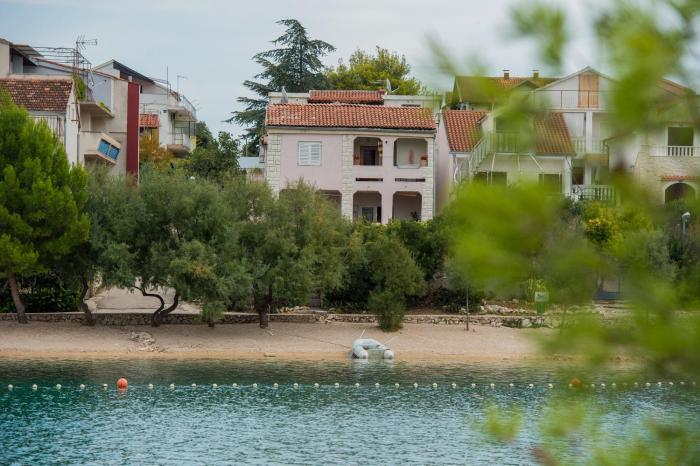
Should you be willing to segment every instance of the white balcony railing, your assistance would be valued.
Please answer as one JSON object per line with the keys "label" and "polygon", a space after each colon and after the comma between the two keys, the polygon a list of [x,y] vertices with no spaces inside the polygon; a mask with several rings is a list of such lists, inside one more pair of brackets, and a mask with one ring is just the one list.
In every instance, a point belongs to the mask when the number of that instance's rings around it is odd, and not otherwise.
{"label": "white balcony railing", "polygon": [[588,145],[585,137],[581,137],[579,138],[572,138],[572,142],[576,153],[579,154],[603,154],[607,153],[607,147],[606,143],[602,140],[596,139],[591,140]]}
{"label": "white balcony railing", "polygon": [[552,90],[546,89],[544,90],[538,90],[534,91],[535,95],[544,99],[544,103],[550,108],[567,109],[582,109],[597,110],[606,108],[606,91],[590,91],[568,90]]}
{"label": "white balcony railing", "polygon": [[615,190],[614,186],[608,185],[573,185],[571,191],[572,197],[576,200],[591,200],[605,202],[615,202]]}
{"label": "white balcony railing", "polygon": [[671,157],[689,157],[700,156],[700,146],[679,146],[647,145],[649,146],[644,146],[649,156],[660,157],[666,156]]}
{"label": "white balcony railing", "polygon": [[41,121],[45,122],[51,131],[63,142],[64,136],[64,121],[61,117],[53,115],[30,115],[37,122]]}

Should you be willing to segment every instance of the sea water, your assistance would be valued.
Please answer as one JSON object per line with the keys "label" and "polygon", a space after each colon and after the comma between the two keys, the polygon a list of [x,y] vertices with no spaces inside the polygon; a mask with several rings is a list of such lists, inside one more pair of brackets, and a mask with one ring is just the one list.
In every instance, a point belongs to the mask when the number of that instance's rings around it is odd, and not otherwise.
{"label": "sea water", "polygon": [[[548,401],[570,395],[569,380],[558,370],[526,365],[456,364],[416,364],[376,361],[318,362],[138,359],[121,361],[0,360],[0,465],[9,464],[371,464],[488,464],[521,465],[536,464],[531,451],[538,443],[537,429]],[[606,413],[601,419],[608,443],[625,442],[648,419],[676,422],[682,420],[697,424],[700,411],[699,390],[688,381],[671,384],[615,371],[605,374],[586,374],[586,399]],[[523,418],[523,430],[511,443],[496,443],[483,429],[486,408],[495,404],[506,413],[515,407]],[[117,391],[115,381],[124,376],[130,382],[127,391]],[[622,388],[622,379],[631,381],[627,390]],[[585,455],[587,445],[582,445],[577,454]],[[633,388],[631,380],[638,380],[639,388]]]}

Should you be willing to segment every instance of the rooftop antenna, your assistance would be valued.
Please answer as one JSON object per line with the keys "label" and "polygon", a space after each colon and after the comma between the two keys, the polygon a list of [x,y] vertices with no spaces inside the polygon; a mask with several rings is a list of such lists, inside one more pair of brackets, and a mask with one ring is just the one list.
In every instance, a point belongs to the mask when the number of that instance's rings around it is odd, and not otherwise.
{"label": "rooftop antenna", "polygon": [[288,102],[288,97],[287,92],[285,86],[283,86],[281,92],[282,96],[281,99],[281,103],[283,104],[287,104]]}
{"label": "rooftop antenna", "polygon": [[87,74],[88,85],[90,86],[94,85],[94,80],[92,74],[91,68],[88,64],[87,69],[82,69],[82,65],[86,64],[86,60],[84,58],[82,53],[86,48],[87,45],[94,46],[98,45],[97,39],[85,39],[84,35],[80,34],[76,39],[75,46],[75,52],[72,65],[74,74],[78,75],[81,71],[85,71]]}
{"label": "rooftop antenna", "polygon": [[176,91],[179,96],[179,85],[180,79],[188,79],[188,77],[186,76],[180,75],[176,75]]}

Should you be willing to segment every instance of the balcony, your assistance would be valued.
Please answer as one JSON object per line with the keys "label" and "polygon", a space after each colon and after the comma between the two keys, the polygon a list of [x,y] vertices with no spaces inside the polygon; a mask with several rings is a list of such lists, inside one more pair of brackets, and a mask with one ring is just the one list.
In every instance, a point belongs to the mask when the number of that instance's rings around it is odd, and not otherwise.
{"label": "balcony", "polygon": [[32,119],[37,122],[44,122],[49,128],[57,138],[59,138],[63,143],[64,139],[64,127],[65,123],[63,117],[58,116],[54,115],[31,115]]}
{"label": "balcony", "polygon": [[596,201],[607,203],[614,203],[616,198],[614,186],[608,185],[572,185],[571,196],[572,198],[579,201],[583,200]]}
{"label": "balcony", "polygon": [[568,90],[553,90],[546,89],[534,91],[534,93],[547,107],[557,109],[575,109],[598,110],[604,110],[606,107],[606,101],[607,93],[604,91],[590,91]]}
{"label": "balcony", "polygon": [[170,133],[170,142],[167,146],[167,149],[171,151],[175,156],[182,156],[186,155],[190,153],[193,147],[192,139],[189,134],[181,132]]}
{"label": "balcony", "polygon": [[654,157],[679,157],[683,158],[700,156],[700,146],[681,146],[659,145],[647,145],[642,147],[647,155]]}
{"label": "balcony", "polygon": [[576,154],[607,154],[607,147],[606,143],[602,140],[598,139],[593,139],[588,142],[584,136],[580,138],[572,138],[572,141]]}

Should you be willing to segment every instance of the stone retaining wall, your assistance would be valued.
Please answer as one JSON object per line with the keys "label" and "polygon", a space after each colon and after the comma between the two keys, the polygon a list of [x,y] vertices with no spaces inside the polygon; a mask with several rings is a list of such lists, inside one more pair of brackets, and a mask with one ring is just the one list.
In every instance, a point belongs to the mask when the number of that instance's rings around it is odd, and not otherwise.
{"label": "stone retaining wall", "polygon": [[[377,324],[377,318],[371,314],[343,314],[307,313],[305,314],[271,314],[269,319],[273,322],[312,323],[332,323],[336,322]],[[546,316],[513,316],[491,315],[472,315],[469,320],[472,324],[498,327],[502,326],[514,328],[545,327],[555,327],[553,320]],[[96,313],[94,316],[98,324],[110,326],[151,325],[151,313]],[[465,325],[466,316],[462,315],[443,315],[406,315],[403,322],[409,324]],[[62,313],[27,313],[28,319],[35,322],[81,322],[85,319],[83,313],[77,312],[66,312]],[[254,313],[225,313],[222,319],[216,323],[227,324],[235,324],[254,323],[258,322],[258,315]],[[198,314],[170,314],[163,319],[164,324],[180,324],[188,325],[203,324]],[[15,314],[7,313],[0,313],[0,321],[11,321],[16,320]]]}

